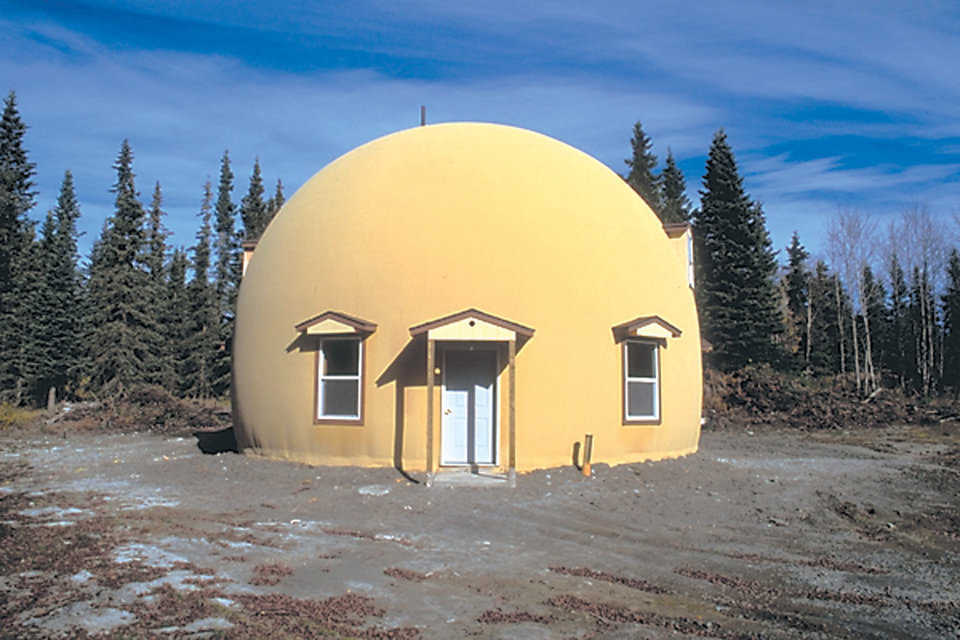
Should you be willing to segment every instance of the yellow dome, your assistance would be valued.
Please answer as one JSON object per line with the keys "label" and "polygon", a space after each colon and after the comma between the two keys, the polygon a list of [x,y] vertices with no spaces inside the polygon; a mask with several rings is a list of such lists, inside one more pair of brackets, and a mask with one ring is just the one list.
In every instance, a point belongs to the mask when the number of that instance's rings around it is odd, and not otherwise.
{"label": "yellow dome", "polygon": [[[535,330],[533,337],[517,334],[515,405],[517,465],[523,469],[568,463],[573,443],[589,432],[595,434],[594,461],[614,462],[655,458],[695,451],[699,434],[701,372],[697,316],[688,276],[686,235],[682,228],[667,234],[656,216],[622,179],[595,159],[554,139],[522,129],[492,124],[460,123],[420,127],[386,136],[353,150],[318,172],[288,201],[260,240],[240,288],[234,349],[235,422],[241,444],[260,453],[315,463],[426,466],[426,335],[411,336],[411,328],[470,308]],[[318,366],[323,338],[350,332],[350,317],[368,323],[363,330],[352,328],[363,345],[362,378],[358,383],[363,425],[318,421]],[[612,329],[634,318],[653,318],[679,332],[646,336],[657,352],[658,377],[644,393],[656,389],[657,420],[638,424],[624,419],[625,389],[637,388],[625,382],[623,337]],[[507,412],[506,341],[483,338],[497,352],[494,465],[505,465]],[[434,425],[438,441],[447,436],[443,371],[437,377]],[[325,312],[337,312],[330,334],[296,327]],[[469,348],[469,339],[440,346]],[[438,351],[436,363],[441,370],[445,361]]]}

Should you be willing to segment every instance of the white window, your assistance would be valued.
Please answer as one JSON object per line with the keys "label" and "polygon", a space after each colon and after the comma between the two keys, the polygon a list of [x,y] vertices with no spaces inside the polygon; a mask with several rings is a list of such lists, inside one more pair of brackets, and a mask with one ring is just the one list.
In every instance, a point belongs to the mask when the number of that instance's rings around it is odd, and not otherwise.
{"label": "white window", "polygon": [[656,422],[660,419],[659,360],[658,346],[655,341],[625,341],[623,348],[624,366],[624,422]]}
{"label": "white window", "polygon": [[353,338],[326,339],[321,342],[317,360],[318,371],[317,380],[317,421],[360,422],[362,418],[362,387],[363,345],[361,340]]}
{"label": "white window", "polygon": [[688,280],[689,285],[692,289],[695,287],[694,254],[694,248],[692,232],[688,230],[687,235],[687,258]]}

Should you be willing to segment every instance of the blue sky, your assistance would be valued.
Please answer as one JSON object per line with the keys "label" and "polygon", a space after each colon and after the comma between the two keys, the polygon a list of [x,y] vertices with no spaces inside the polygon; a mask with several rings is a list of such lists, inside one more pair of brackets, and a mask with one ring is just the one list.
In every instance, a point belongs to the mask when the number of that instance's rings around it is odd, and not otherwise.
{"label": "blue sky", "polygon": [[361,143],[418,123],[420,104],[428,105],[428,121],[493,121],[531,128],[576,146],[622,174],[633,123],[640,119],[662,161],[670,147],[687,177],[689,195],[695,204],[709,144],[716,129],[725,127],[751,196],[763,202],[775,247],[783,249],[794,229],[815,253],[825,246],[827,221],[841,208],[861,210],[882,222],[913,206],[924,206],[953,234],[960,205],[960,72],[960,2],[785,2],[767,0],[727,2],[448,2],[268,2],[105,0],[86,2],[0,2],[0,91],[15,90],[28,130],[26,145],[38,168],[38,219],[52,206],[65,169],[73,170],[81,203],[84,254],[112,209],[113,162],[123,137],[132,141],[139,191],[148,201],[155,180],[161,181],[173,244],[192,245],[204,180],[216,181],[220,154],[229,148],[236,178],[235,202],[244,194],[254,158],[259,156],[268,186],[281,177],[289,195],[324,164]]}

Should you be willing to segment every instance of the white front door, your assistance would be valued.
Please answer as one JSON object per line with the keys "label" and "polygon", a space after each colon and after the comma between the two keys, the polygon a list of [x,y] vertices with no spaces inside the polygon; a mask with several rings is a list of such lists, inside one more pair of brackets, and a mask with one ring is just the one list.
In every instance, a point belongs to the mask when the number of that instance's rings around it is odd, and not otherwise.
{"label": "white front door", "polygon": [[496,463],[495,446],[495,412],[496,352],[491,350],[459,350],[449,349],[444,351],[444,388],[442,408],[443,413],[441,441],[442,445],[442,464],[451,465],[471,464],[492,465]]}

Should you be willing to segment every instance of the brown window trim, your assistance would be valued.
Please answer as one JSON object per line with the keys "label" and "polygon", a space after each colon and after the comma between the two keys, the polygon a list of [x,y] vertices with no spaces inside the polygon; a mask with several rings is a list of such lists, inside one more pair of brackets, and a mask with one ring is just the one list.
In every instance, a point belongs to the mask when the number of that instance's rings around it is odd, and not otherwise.
{"label": "brown window trim", "polygon": [[[661,385],[662,387],[661,347],[665,345],[665,340],[661,339],[637,338],[627,338],[618,344],[621,354],[621,372],[619,381],[621,393],[622,425],[627,426],[658,426],[662,424],[663,412]],[[627,346],[628,342],[635,342],[655,345],[656,350],[657,378],[657,396],[658,416],[654,418],[628,418],[627,413],[628,409],[626,393],[627,381]]]}
{"label": "brown window trim", "polygon": [[[338,336],[327,336],[319,339],[314,361],[314,393],[312,411],[314,425],[333,426],[364,426],[366,395],[365,387],[366,373],[366,336],[348,335],[342,337]],[[326,418],[318,415],[319,405],[320,363],[320,355],[323,346],[323,342],[328,340],[350,340],[355,341],[361,346],[359,363],[360,369],[359,392],[360,401],[359,418]]]}

